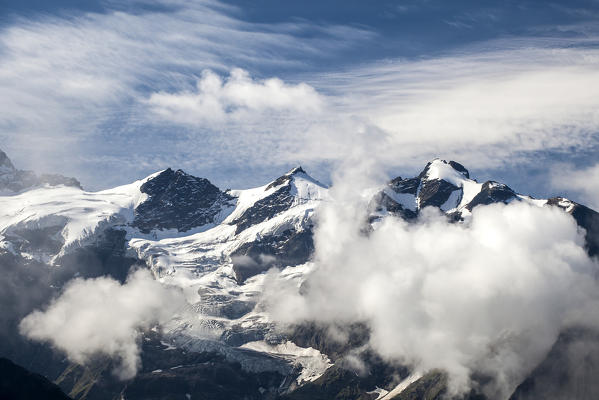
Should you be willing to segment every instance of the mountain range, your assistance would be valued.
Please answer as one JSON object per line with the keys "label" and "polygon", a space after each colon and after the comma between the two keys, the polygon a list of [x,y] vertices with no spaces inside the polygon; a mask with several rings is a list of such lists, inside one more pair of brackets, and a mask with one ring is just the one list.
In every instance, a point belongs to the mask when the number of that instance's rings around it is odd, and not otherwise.
{"label": "mountain range", "polygon": [[[389,363],[367,347],[369,327],[359,323],[346,327],[350,335],[342,344],[329,338],[326,327],[308,320],[282,332],[259,303],[266,274],[273,267],[300,286],[313,267],[318,208],[331,200],[331,190],[299,166],[258,188],[223,191],[204,178],[195,177],[180,170],[165,169],[130,184],[96,192],[85,191],[76,179],[17,170],[4,152],[0,153],[0,264],[0,305],[4,311],[0,316],[0,355],[50,379],[73,399],[415,399],[441,399],[447,390],[447,378],[443,371],[432,371],[416,377],[408,367]],[[189,318],[176,319],[157,329],[145,330],[139,340],[141,348],[141,369],[135,377],[123,382],[111,372],[116,361],[99,355],[84,366],[74,362],[48,344],[31,341],[19,333],[20,320],[58,296],[71,279],[109,276],[122,283],[134,268],[148,269],[161,284],[177,287],[187,294]],[[539,199],[517,193],[506,185],[495,181],[477,182],[458,162],[435,159],[428,163],[417,177],[398,177],[368,192],[368,227],[376,230],[377,222],[389,215],[414,222],[426,207],[437,208],[456,224],[467,222],[476,206],[498,203],[525,202],[538,207],[556,207],[571,215],[585,234],[585,249],[591,258],[599,254],[599,212],[562,197]],[[575,371],[559,369],[566,353],[582,340],[596,342],[598,333],[585,330],[564,331],[547,357],[513,393],[513,399],[545,398],[543,392],[563,393],[563,398],[596,398],[598,392],[587,384],[595,365]],[[346,362],[346,356],[359,349],[367,369],[359,372]],[[474,390],[467,398],[485,398]]]}

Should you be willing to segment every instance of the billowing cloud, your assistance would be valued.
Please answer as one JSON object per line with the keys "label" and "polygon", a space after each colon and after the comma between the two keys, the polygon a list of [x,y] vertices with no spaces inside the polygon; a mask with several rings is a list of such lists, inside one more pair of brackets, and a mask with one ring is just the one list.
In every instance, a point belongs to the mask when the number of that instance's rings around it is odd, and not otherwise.
{"label": "billowing cloud", "polygon": [[457,394],[466,391],[473,385],[470,379],[473,372],[489,376],[493,380],[482,389],[492,398],[503,400],[546,355],[563,328],[577,324],[599,327],[599,288],[594,277],[599,267],[585,252],[583,234],[572,217],[556,208],[533,206],[523,202],[475,207],[471,220],[464,223],[451,223],[435,209],[424,209],[417,222],[411,223],[392,217],[385,218],[373,232],[364,235],[363,224],[366,206],[358,191],[360,175],[351,175],[331,188],[336,201],[323,206],[315,235],[315,268],[299,291],[296,282],[288,281],[272,271],[266,282],[265,303],[275,319],[285,324],[312,320],[339,325],[358,321],[365,322],[371,329],[370,345],[387,359],[409,365],[418,373],[438,368],[448,371],[451,380],[450,389]]}
{"label": "billowing cloud", "polygon": [[84,364],[100,353],[118,360],[115,372],[122,379],[133,378],[140,366],[140,358],[139,335],[140,331],[170,320],[185,303],[184,297],[180,290],[163,285],[153,279],[148,270],[138,270],[130,275],[124,285],[109,277],[89,279],[75,279],[69,282],[60,296],[56,299],[43,311],[34,311],[23,319],[20,325],[21,333],[31,339],[49,342],[58,349],[65,352],[69,359],[80,364]]}
{"label": "billowing cloud", "polygon": [[599,182],[599,163],[586,168],[576,168],[570,165],[561,165],[557,164],[552,170],[552,186],[558,190],[573,192],[574,196],[573,200],[578,200],[595,209],[599,209],[599,185],[596,183]]}
{"label": "billowing cloud", "polygon": [[172,122],[195,125],[218,123],[225,122],[230,119],[239,120],[264,118],[264,112],[293,113],[300,113],[307,117],[309,113],[320,113],[324,104],[324,99],[314,88],[304,83],[295,84],[287,84],[277,78],[271,78],[260,81],[252,79],[247,71],[237,68],[230,71],[229,77],[224,79],[210,70],[203,71],[202,76],[197,82],[197,92],[163,93],[154,93],[148,100],[148,104],[155,113]]}

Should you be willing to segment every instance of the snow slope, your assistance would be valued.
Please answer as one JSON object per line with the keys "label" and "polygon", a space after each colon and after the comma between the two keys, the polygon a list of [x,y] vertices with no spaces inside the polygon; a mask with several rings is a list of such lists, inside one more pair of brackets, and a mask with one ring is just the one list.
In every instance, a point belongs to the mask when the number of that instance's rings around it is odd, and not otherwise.
{"label": "snow slope", "polygon": [[52,256],[60,256],[73,247],[86,245],[100,231],[109,227],[125,225],[132,220],[135,207],[144,200],[144,195],[139,191],[139,187],[147,180],[151,179],[152,175],[143,180],[108,190],[97,192],[87,192],[75,187],[67,186],[46,187],[38,188],[13,196],[0,196],[0,232],[5,238],[10,236],[19,237],[19,232],[25,230],[37,230],[49,228],[55,228],[59,230],[59,236],[63,244],[59,253]]}

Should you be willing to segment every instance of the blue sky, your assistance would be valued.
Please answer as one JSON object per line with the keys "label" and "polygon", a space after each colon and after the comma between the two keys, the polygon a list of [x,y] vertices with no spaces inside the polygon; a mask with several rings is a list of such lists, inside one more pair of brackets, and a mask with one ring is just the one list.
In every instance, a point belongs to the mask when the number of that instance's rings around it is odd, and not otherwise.
{"label": "blue sky", "polygon": [[599,94],[598,1],[551,2],[547,1],[318,1],[296,2],[271,0],[139,1],[2,1],[0,7],[0,145],[20,167],[77,176],[87,188],[98,189],[126,183],[168,166],[209,178],[223,188],[259,185],[299,163],[322,181],[331,181],[330,173],[345,160],[371,158],[389,175],[417,173],[431,157],[453,158],[465,164],[477,178],[502,180],[518,190],[536,195],[566,194],[590,204],[598,204],[598,193],[583,183],[599,175]]}

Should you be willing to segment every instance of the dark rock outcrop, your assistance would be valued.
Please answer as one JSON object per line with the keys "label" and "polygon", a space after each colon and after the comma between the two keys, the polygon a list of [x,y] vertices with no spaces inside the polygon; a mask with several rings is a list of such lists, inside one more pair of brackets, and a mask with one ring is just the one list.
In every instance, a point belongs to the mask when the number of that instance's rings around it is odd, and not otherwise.
{"label": "dark rock outcrop", "polygon": [[[423,181],[418,194],[418,208],[421,209],[428,206],[438,207],[439,208],[444,205],[455,191],[462,191],[462,189],[457,187],[450,183],[443,180],[436,179],[430,180]],[[459,199],[457,199],[456,204],[459,203]]]}
{"label": "dark rock outcrop", "polygon": [[388,186],[393,190],[398,193],[403,193],[416,195],[420,184],[420,178],[416,177],[417,178],[408,178],[404,179],[400,177],[396,177],[389,182]]}
{"label": "dark rock outcrop", "polygon": [[285,211],[291,207],[295,199],[291,192],[291,184],[293,177],[297,174],[305,174],[305,171],[300,167],[296,167],[287,173],[281,176],[269,184],[264,190],[267,191],[274,188],[279,187],[275,192],[257,201],[232,223],[237,225],[236,233],[239,233],[251,226],[265,221],[280,213]]}
{"label": "dark rock outcrop", "polygon": [[447,391],[447,375],[441,371],[431,371],[412,383],[398,395],[393,398],[395,400],[440,400],[444,399]]}
{"label": "dark rock outcrop", "polygon": [[417,215],[416,211],[408,208],[401,204],[396,201],[383,191],[384,192],[380,192],[374,200],[374,208],[377,212],[386,211],[393,215],[397,216],[404,219],[409,220],[415,218]]}
{"label": "dark rock outcrop", "polygon": [[450,160],[448,163],[452,168],[459,172],[467,178],[470,178],[469,173],[469,171],[461,164],[455,161]]}
{"label": "dark rock outcrop", "polygon": [[[420,183],[419,178],[412,178],[404,179],[400,177],[396,177],[387,184],[387,191],[383,190],[374,197],[372,202],[369,206],[370,209],[377,212],[387,212],[391,214],[407,220],[415,218],[417,215],[416,204],[416,197]],[[386,192],[390,190],[400,196],[404,196],[413,197],[413,203],[411,207],[406,204],[401,204],[390,195],[391,193]]]}
{"label": "dark rock outcrop", "polygon": [[[459,190],[461,193],[462,189],[442,179],[428,179],[429,169],[432,165],[432,162],[429,162],[418,176],[420,183],[419,189],[417,195],[417,203],[419,209],[429,206],[439,207],[443,206],[454,192]],[[468,171],[460,164],[454,161],[448,161],[440,160],[441,163],[447,164],[466,178],[470,177]],[[459,199],[457,199],[457,203],[459,203]],[[460,199],[462,195],[460,194]]]}
{"label": "dark rock outcrop", "polygon": [[579,226],[585,229],[585,237],[587,250],[590,256],[595,256],[599,255],[599,214],[598,212],[578,203],[559,197],[556,197],[548,199],[547,205],[559,207],[573,216]]}
{"label": "dark rock outcrop", "polygon": [[487,181],[482,186],[481,190],[470,202],[466,207],[469,211],[478,205],[485,205],[502,202],[503,203],[507,203],[516,197],[516,193],[510,188],[507,185],[498,183],[493,181]]}
{"label": "dark rock outcrop", "polygon": [[280,235],[264,237],[257,241],[249,242],[243,244],[231,254],[234,270],[238,283],[242,283],[247,279],[260,273],[264,272],[273,267],[281,268],[287,266],[293,266],[303,264],[309,260],[314,250],[313,236],[312,229],[308,228],[298,231],[290,229],[285,231]]}
{"label": "dark rock outcrop", "polygon": [[174,229],[183,232],[215,221],[215,217],[225,208],[233,205],[233,198],[216,187],[206,179],[194,177],[181,170],[174,171],[169,168],[146,182],[140,188],[141,192],[148,195],[148,199],[136,207],[133,225],[146,234],[155,229]]}
{"label": "dark rock outcrop", "polygon": [[[288,334],[290,339],[299,346],[306,348],[310,347],[318,350],[322,353],[327,355],[331,360],[335,361],[346,355],[353,349],[359,348],[367,344],[370,338],[370,328],[364,323],[355,323],[345,326],[331,326],[320,324],[313,322],[306,322],[302,324],[292,326]],[[332,338],[331,329],[342,332],[346,340],[336,340]]]}
{"label": "dark rock outcrop", "polygon": [[238,218],[234,221],[232,223],[237,225],[236,233],[239,233],[251,226],[265,221],[290,208],[295,198],[290,193],[290,186],[286,185],[277,190],[272,194],[257,201],[250,207]]}
{"label": "dark rock outcrop", "polygon": [[14,166],[9,158],[6,153],[1,150],[0,151],[0,173],[4,174],[16,171],[16,170]]}
{"label": "dark rock outcrop", "polygon": [[[251,372],[246,369],[238,362],[230,360],[224,355],[213,351],[196,352],[165,346],[164,338],[157,333],[149,331],[144,333],[141,356],[141,369],[133,379],[126,381],[119,380],[112,372],[115,363],[107,358],[99,358],[85,366],[70,364],[55,381],[76,400],[99,400],[124,398],[130,400],[155,400],[186,399],[275,400],[293,378],[275,371]],[[271,358],[273,362],[285,363],[285,361]],[[258,353],[253,352],[255,357],[260,357]],[[290,365],[287,370],[293,370]]]}
{"label": "dark rock outcrop", "polygon": [[70,398],[57,386],[41,375],[33,373],[5,358],[0,358],[0,399],[5,400],[29,400],[33,399],[56,400],[69,400]]}
{"label": "dark rock outcrop", "polygon": [[378,394],[372,392],[378,387],[389,391],[398,384],[400,380],[408,376],[408,369],[385,362],[371,351],[365,351],[358,355],[362,364],[360,368],[353,364],[342,360],[326,370],[324,374],[314,381],[306,383],[290,393],[280,398],[286,400],[327,400],[332,399],[353,400],[377,400]]}

